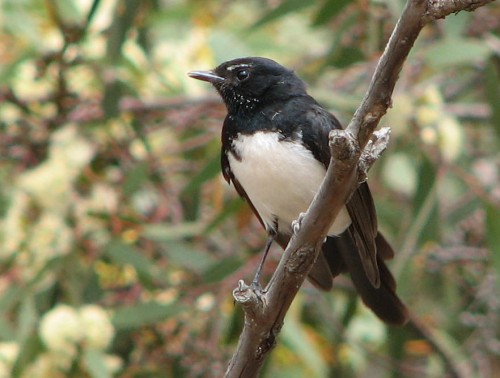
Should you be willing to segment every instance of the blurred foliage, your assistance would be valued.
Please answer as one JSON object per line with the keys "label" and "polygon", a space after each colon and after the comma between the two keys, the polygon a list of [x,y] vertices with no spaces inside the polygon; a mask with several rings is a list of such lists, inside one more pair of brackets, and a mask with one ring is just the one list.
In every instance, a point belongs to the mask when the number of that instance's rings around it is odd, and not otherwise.
{"label": "blurred foliage", "polygon": [[[294,68],[310,85],[310,92],[346,123],[365,92],[376,62],[405,3],[401,0],[353,1],[254,0],[243,2],[204,0],[121,0],[2,0],[0,8],[0,377],[200,377],[221,376],[237,340],[242,324],[242,311],[233,304],[231,292],[238,279],[251,277],[265,238],[262,228],[219,175],[219,134],[225,109],[209,87],[185,77],[188,70],[210,68],[227,59],[247,55],[268,56]],[[494,377],[500,369],[500,148],[500,4],[493,3],[472,13],[459,13],[425,28],[400,76],[392,108],[382,123],[394,129],[390,148],[370,173],[370,181],[377,203],[381,227],[399,252],[391,266],[399,282],[399,292],[420,321],[399,329],[384,326],[358,302],[347,279],[340,277],[332,294],[319,293],[307,283],[290,309],[278,346],[263,370],[263,377],[440,377],[453,370],[464,377]],[[265,270],[270,275],[281,253],[276,248]]]}

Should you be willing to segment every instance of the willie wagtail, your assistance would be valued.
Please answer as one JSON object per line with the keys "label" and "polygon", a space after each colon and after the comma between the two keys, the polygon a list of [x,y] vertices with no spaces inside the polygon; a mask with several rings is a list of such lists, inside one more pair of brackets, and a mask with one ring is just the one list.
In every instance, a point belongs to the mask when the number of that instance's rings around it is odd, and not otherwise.
{"label": "willie wagtail", "polygon": [[[342,128],[338,120],[308,95],[304,82],[296,76],[294,72],[267,58],[249,57],[228,61],[209,71],[194,71],[187,73],[190,77],[211,83],[222,97],[228,112],[223,124],[221,164],[224,178],[233,185],[240,196],[246,200],[270,236],[266,250],[275,239],[284,249],[292,235],[292,223],[301,213],[306,211],[324,178],[330,160],[329,131]],[[384,261],[393,257],[394,251],[378,230],[374,203],[367,183],[362,183],[339,214],[329,230],[327,238],[308,278],[319,288],[329,291],[334,277],[343,272],[349,272],[355,287],[364,302],[383,321],[393,324],[404,324],[408,318],[407,309],[395,293],[396,283]]]}

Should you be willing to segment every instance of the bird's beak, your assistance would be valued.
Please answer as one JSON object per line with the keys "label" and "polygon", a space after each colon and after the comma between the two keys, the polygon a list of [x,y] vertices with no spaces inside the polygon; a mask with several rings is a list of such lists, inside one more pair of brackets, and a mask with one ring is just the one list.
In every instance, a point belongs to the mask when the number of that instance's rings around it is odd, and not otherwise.
{"label": "bird's beak", "polygon": [[187,73],[187,75],[192,78],[204,81],[214,84],[223,82],[225,78],[216,75],[213,71],[191,71]]}

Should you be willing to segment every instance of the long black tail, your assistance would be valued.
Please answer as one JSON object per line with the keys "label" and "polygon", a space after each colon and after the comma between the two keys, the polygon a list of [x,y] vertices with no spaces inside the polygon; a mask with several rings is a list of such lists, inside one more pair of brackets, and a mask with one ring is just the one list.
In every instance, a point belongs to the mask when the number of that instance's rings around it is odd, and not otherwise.
{"label": "long black tail", "polygon": [[375,240],[377,248],[377,262],[380,275],[380,286],[377,288],[372,285],[368,279],[354,241],[349,231],[338,237],[328,237],[323,247],[323,251],[311,272],[310,278],[318,286],[327,290],[331,287],[331,277],[330,281],[322,279],[322,282],[314,278],[322,276],[314,273],[323,271],[327,262],[332,278],[342,272],[349,272],[354,285],[357,291],[366,305],[382,320],[387,323],[397,325],[401,325],[406,323],[408,319],[408,310],[396,294],[396,283],[384,260],[391,258],[394,254],[391,247],[385,240],[383,236],[379,233]]}

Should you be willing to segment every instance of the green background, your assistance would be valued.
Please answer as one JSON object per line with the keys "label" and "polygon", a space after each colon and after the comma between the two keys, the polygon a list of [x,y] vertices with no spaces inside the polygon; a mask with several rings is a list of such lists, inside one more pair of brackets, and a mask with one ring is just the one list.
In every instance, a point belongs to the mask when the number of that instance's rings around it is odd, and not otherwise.
{"label": "green background", "polygon": [[[111,0],[2,0],[0,12],[0,377],[221,377],[237,341],[243,319],[241,310],[234,305],[231,293],[239,278],[250,280],[267,237],[248,208],[223,181],[219,169],[220,129],[226,110],[209,85],[187,78],[186,71],[211,68],[226,60],[243,56],[266,56],[294,69],[308,84],[309,92],[346,123],[362,99],[377,61],[403,7],[402,0],[317,1]],[[359,303],[347,278],[339,277],[332,293],[320,293],[306,282],[288,313],[276,347],[261,374],[265,377],[441,377],[450,370],[463,377],[496,377],[500,368],[500,204],[500,5],[497,1],[472,13],[463,12],[425,27],[400,75],[391,108],[380,124],[393,128],[389,148],[369,173],[369,181],[376,201],[380,226],[398,252],[391,266],[399,284],[398,291],[419,322],[402,328],[386,327]],[[107,348],[93,349],[79,338],[70,365],[58,366],[59,357],[46,343],[39,328],[46,316],[64,304],[78,311],[91,303],[106,310],[115,335]],[[264,271],[267,280],[281,255],[276,247]]]}

